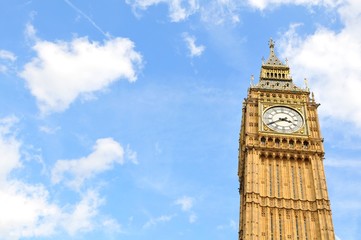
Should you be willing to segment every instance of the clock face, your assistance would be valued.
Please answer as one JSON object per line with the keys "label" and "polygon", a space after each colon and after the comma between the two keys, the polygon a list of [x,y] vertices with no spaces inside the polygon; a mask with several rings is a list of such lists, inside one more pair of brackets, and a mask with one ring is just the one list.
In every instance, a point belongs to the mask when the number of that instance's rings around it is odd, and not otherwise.
{"label": "clock face", "polygon": [[292,133],[297,131],[303,126],[304,122],[304,120],[301,114],[297,111],[296,110],[289,107],[283,106],[274,106],[276,107],[271,107],[266,110],[263,115],[263,121],[266,126],[275,131],[283,133]]}

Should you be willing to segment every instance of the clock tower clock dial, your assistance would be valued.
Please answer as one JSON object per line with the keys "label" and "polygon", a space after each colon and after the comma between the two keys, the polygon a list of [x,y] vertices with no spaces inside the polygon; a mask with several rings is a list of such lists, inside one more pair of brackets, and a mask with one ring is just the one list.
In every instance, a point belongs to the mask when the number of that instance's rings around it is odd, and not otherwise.
{"label": "clock tower clock dial", "polygon": [[266,126],[273,130],[277,132],[284,133],[292,133],[298,131],[302,127],[304,123],[303,116],[296,110],[292,108],[285,106],[275,106],[267,109],[263,114],[263,121]]}

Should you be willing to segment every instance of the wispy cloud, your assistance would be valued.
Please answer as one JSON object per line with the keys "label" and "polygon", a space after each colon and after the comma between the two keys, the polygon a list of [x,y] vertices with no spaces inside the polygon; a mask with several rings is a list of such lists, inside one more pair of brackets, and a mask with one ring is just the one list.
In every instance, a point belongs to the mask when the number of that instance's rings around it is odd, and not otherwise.
{"label": "wispy cloud", "polygon": [[239,19],[240,7],[245,4],[238,1],[229,0],[215,1],[207,1],[203,2],[198,0],[169,0],[171,1],[163,0],[126,0],[126,3],[132,6],[134,12],[138,15],[138,10],[145,10],[152,6],[160,4],[164,4],[168,5],[169,19],[170,17],[171,22],[178,22],[185,21],[192,15],[196,14],[200,14],[200,17],[203,22],[220,25],[226,22],[237,23],[241,21]]}
{"label": "wispy cloud", "polygon": [[163,4],[168,5],[168,13],[169,17],[172,22],[178,22],[187,20],[191,15],[198,14],[203,23],[220,25],[228,23],[235,24],[240,23],[241,11],[243,8],[248,7],[262,11],[270,7],[274,8],[278,6],[289,4],[307,6],[322,6],[328,8],[333,8],[340,5],[345,1],[339,0],[252,0],[242,1],[230,0],[212,1],[190,0],[126,0],[126,3],[132,6],[134,13],[139,14],[137,10],[145,10],[152,6]]}
{"label": "wispy cloud", "polygon": [[331,167],[344,168],[350,168],[355,170],[357,169],[361,170],[361,158],[359,159],[354,160],[342,159],[327,159],[324,161],[324,165],[327,166]]}
{"label": "wispy cloud", "polygon": [[238,229],[238,225],[234,220],[230,220],[228,224],[218,225],[217,228],[219,230],[224,230],[230,228],[236,230]]}
{"label": "wispy cloud", "polygon": [[274,7],[274,6],[278,6],[286,4],[302,5],[309,6],[317,6],[334,7],[340,4],[343,1],[337,0],[247,0],[247,3],[251,6],[260,10],[263,10],[271,6]]}
{"label": "wispy cloud", "polygon": [[42,132],[49,134],[53,134],[57,132],[62,128],[58,126],[58,127],[41,126],[40,126],[39,129]]}
{"label": "wispy cloud", "polygon": [[0,59],[7,60],[13,62],[15,61],[17,57],[16,56],[15,54],[11,52],[6,50],[0,49]]}
{"label": "wispy cloud", "polygon": [[149,219],[143,226],[144,230],[145,229],[157,226],[158,224],[168,222],[172,220],[174,216],[175,215],[164,215],[154,218]]}
{"label": "wispy cloud", "polygon": [[183,33],[183,40],[184,40],[189,51],[190,58],[191,57],[196,57],[201,56],[205,49],[205,46],[203,45],[196,45],[196,39],[195,37],[190,35],[187,33]]}
{"label": "wispy cloud", "polygon": [[170,18],[172,22],[178,22],[186,20],[189,16],[195,13],[199,8],[198,1],[196,0],[141,0],[126,0],[126,3],[132,6],[134,12],[135,12],[139,9],[144,10],[153,5],[156,5],[161,3],[166,4],[168,4],[169,14],[169,18]]}
{"label": "wispy cloud", "polygon": [[179,198],[174,202],[175,204],[180,206],[182,211],[185,212],[189,213],[189,221],[190,223],[194,223],[197,219],[197,216],[192,210],[194,203],[194,198],[192,198],[188,196],[184,196]]}
{"label": "wispy cloud", "polygon": [[8,72],[9,68],[11,68],[12,64],[13,63],[14,63],[17,58],[15,54],[7,50],[0,49],[0,73],[4,73]]}
{"label": "wispy cloud", "polygon": [[[71,187],[77,189],[83,184],[84,180],[91,178],[97,174],[108,170],[112,168],[116,164],[124,164],[124,151],[121,145],[117,142],[110,138],[97,139],[97,141],[93,148],[93,152],[88,155],[88,156],[77,159],[67,160],[58,160],[52,170],[52,182],[56,184],[60,182],[64,181]],[[71,175],[70,179],[65,177]]]}
{"label": "wispy cloud", "polygon": [[104,31],[103,31],[101,27],[93,21],[90,17],[77,7],[69,0],[65,0],[63,1],[67,4],[79,14],[85,18],[90,24],[105,36],[105,37],[110,38],[110,35]]}
{"label": "wispy cloud", "polygon": [[191,210],[191,209],[193,206],[193,202],[194,202],[193,198],[186,196],[182,196],[184,197],[178,198],[175,202],[175,204],[181,206],[181,208],[183,211],[187,211]]}

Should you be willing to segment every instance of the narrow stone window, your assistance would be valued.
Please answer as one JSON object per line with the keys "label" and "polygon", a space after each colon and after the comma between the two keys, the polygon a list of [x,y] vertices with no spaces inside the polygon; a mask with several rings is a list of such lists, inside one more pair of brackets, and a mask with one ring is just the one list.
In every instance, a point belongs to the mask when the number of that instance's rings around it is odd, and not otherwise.
{"label": "narrow stone window", "polygon": [[276,165],[276,171],[277,185],[277,189],[278,197],[280,197],[280,184],[279,169],[279,165]]}
{"label": "narrow stone window", "polygon": [[270,232],[271,240],[274,240],[274,231],[273,226],[274,228],[273,223],[273,215],[271,212],[270,217]]}
{"label": "narrow stone window", "polygon": [[269,164],[269,189],[270,195],[271,197],[273,193],[272,192],[272,166],[273,165]]}
{"label": "narrow stone window", "polygon": [[296,239],[299,240],[299,229],[298,220],[298,216],[295,217],[296,232]]}
{"label": "narrow stone window", "polygon": [[301,167],[299,167],[299,175],[300,187],[301,199],[303,199],[304,198],[303,193],[303,185],[302,176]]}
{"label": "narrow stone window", "polygon": [[305,240],[309,240],[308,239],[307,224],[306,217],[304,217],[304,227],[305,231],[304,229],[305,235]]}
{"label": "narrow stone window", "polygon": [[280,213],[279,216],[279,240],[282,240],[282,217]]}
{"label": "narrow stone window", "polygon": [[291,167],[291,173],[292,183],[293,193],[293,197],[296,198],[296,194],[295,181],[294,167],[292,165]]}

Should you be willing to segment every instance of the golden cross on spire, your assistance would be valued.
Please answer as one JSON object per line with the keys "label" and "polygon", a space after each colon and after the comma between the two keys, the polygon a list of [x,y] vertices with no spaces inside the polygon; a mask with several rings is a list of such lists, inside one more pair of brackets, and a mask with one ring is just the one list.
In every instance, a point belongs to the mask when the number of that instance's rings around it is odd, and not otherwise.
{"label": "golden cross on spire", "polygon": [[269,41],[269,46],[270,48],[274,48],[275,44],[275,43],[271,37]]}

